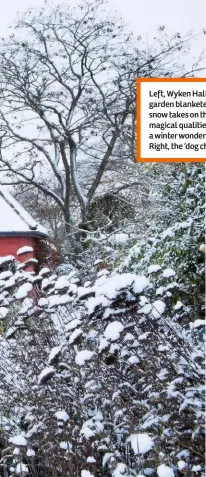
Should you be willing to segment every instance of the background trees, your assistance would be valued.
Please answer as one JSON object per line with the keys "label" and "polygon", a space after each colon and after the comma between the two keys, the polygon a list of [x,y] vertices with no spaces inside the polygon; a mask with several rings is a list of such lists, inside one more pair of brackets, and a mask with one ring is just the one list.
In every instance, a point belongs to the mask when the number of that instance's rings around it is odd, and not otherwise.
{"label": "background trees", "polygon": [[[137,42],[125,29],[123,24],[117,18],[113,18],[104,12],[104,2],[85,2],[75,9],[65,6],[52,10],[47,5],[38,13],[30,11],[18,22],[11,37],[2,44],[0,57],[1,99],[0,115],[1,119],[1,146],[0,167],[2,183],[22,185],[28,196],[30,188],[47,204],[59,211],[65,228],[68,240],[74,246],[79,240],[78,228],[87,230],[89,226],[91,205],[96,195],[103,195],[111,190],[117,195],[118,191],[132,189],[131,195],[148,195],[148,178],[144,180],[142,167],[135,166],[135,80],[137,76],[181,76],[187,74],[181,59],[188,50],[189,36],[182,39],[179,33],[169,39],[163,27],[159,31],[153,47],[149,50],[139,38]],[[56,228],[52,231],[56,237]]]}

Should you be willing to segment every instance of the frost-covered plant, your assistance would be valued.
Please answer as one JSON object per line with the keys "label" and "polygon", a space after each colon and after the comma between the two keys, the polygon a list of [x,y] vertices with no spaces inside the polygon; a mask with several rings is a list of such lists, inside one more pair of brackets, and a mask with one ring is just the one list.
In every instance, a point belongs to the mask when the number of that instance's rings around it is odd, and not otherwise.
{"label": "frost-covered plant", "polygon": [[[2,459],[2,465],[8,465],[10,472],[18,475],[20,468],[32,475],[68,474],[74,476],[105,475],[105,471],[115,477],[122,475],[150,475],[157,473],[161,477],[165,468],[171,476],[184,464],[187,469],[202,469],[204,441],[203,433],[204,415],[203,347],[197,333],[200,323],[186,325],[176,318],[179,306],[177,302],[174,307],[173,286],[175,271],[157,267],[145,275],[128,272],[124,273],[109,272],[105,269],[100,271],[93,283],[81,284],[78,278],[71,273],[59,276],[45,268],[37,275],[27,272],[21,264],[12,272],[13,286],[8,288],[8,282],[12,277],[5,275],[0,284],[0,311],[4,309],[5,331],[0,340],[1,375],[0,384],[1,402],[0,406],[2,435],[8,446]],[[7,326],[7,311],[17,302],[19,309]],[[168,292],[159,297],[158,289],[161,278],[165,280]],[[12,257],[7,257],[8,266],[13,263]]]}
{"label": "frost-covered plant", "polygon": [[[182,175],[179,179],[179,187],[175,187],[176,200],[173,195],[174,207],[176,202],[176,214],[169,227],[165,230],[152,231],[146,242],[144,241],[135,244],[129,251],[118,266],[119,270],[124,271],[131,270],[137,273],[141,270],[142,271],[155,274],[158,269],[168,269],[167,276],[157,276],[157,282],[159,285],[159,295],[162,296],[171,292],[171,284],[168,290],[165,278],[170,275],[170,270],[176,270],[173,274],[174,278],[173,291],[173,297],[181,302],[182,298],[186,301],[190,317],[193,316],[193,320],[204,318],[205,262],[205,249],[204,245],[205,237],[204,223],[205,211],[205,180],[204,165],[198,164],[188,164],[185,170],[186,175],[183,182]],[[170,191],[173,186],[170,183]]]}

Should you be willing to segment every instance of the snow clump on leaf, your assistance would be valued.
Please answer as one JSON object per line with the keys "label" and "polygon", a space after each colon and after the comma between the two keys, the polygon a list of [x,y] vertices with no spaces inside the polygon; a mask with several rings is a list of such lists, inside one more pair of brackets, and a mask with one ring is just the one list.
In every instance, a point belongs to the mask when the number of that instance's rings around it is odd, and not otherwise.
{"label": "snow clump on leaf", "polygon": [[133,450],[135,454],[144,454],[151,450],[152,449],[154,445],[154,441],[148,434],[144,433],[142,434],[132,434],[128,439],[129,442],[131,442],[131,445]]}
{"label": "snow clump on leaf", "polygon": [[76,364],[78,364],[80,366],[84,365],[86,361],[90,360],[94,354],[94,352],[84,349],[86,350],[79,351],[76,356],[75,359]]}
{"label": "snow clump on leaf", "polygon": [[121,333],[124,329],[124,327],[121,322],[115,321],[111,323],[105,328],[104,335],[107,340],[115,341],[115,340],[119,339]]}
{"label": "snow clump on leaf", "polygon": [[161,464],[157,469],[157,471],[158,477],[175,477],[175,476],[174,472],[172,468],[164,464]]}

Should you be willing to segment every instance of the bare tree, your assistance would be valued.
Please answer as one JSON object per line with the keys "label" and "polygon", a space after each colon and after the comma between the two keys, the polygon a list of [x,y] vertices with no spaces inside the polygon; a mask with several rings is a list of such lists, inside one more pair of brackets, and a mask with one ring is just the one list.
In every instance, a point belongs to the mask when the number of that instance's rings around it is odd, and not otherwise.
{"label": "bare tree", "polygon": [[[37,188],[47,196],[51,197],[60,208],[63,214],[67,233],[72,234],[73,227],[71,213],[71,197],[75,195],[80,210],[82,226],[86,225],[89,206],[110,163],[125,154],[125,158],[134,159],[135,137],[135,77],[140,76],[178,76],[180,72],[179,57],[188,47],[188,37],[182,38],[178,33],[170,40],[161,28],[160,36],[151,52],[146,48],[137,48],[131,35],[125,33],[122,23],[108,16],[104,11],[104,0],[84,2],[74,10],[67,6],[50,11],[48,5],[37,14],[30,11],[17,23],[15,34],[3,44],[0,57],[1,95],[0,119],[1,141],[0,167],[2,184],[28,184]],[[58,187],[54,190],[50,181],[51,175]]]}
{"label": "bare tree", "polygon": [[[44,224],[45,227],[48,231],[51,238],[56,242],[63,240],[64,234],[65,236],[64,222],[61,209],[57,203],[53,198],[48,195],[43,194],[40,190],[32,185],[24,184],[18,184],[12,188],[12,193],[15,197],[27,210],[36,220]],[[52,184],[55,193],[58,194],[59,191],[55,189],[55,183]]]}

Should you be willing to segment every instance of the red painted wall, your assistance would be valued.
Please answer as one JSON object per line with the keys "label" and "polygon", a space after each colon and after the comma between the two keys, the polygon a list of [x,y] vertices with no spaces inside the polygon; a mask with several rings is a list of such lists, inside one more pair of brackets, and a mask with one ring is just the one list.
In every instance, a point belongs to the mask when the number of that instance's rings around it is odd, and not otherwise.
{"label": "red painted wall", "polygon": [[[35,258],[36,239],[32,237],[16,236],[3,236],[5,237],[0,237],[0,256],[13,255],[19,262],[23,262],[31,258]],[[19,248],[23,247],[25,246],[29,246],[33,248],[35,252],[31,252],[27,253],[17,256],[17,252]]]}

